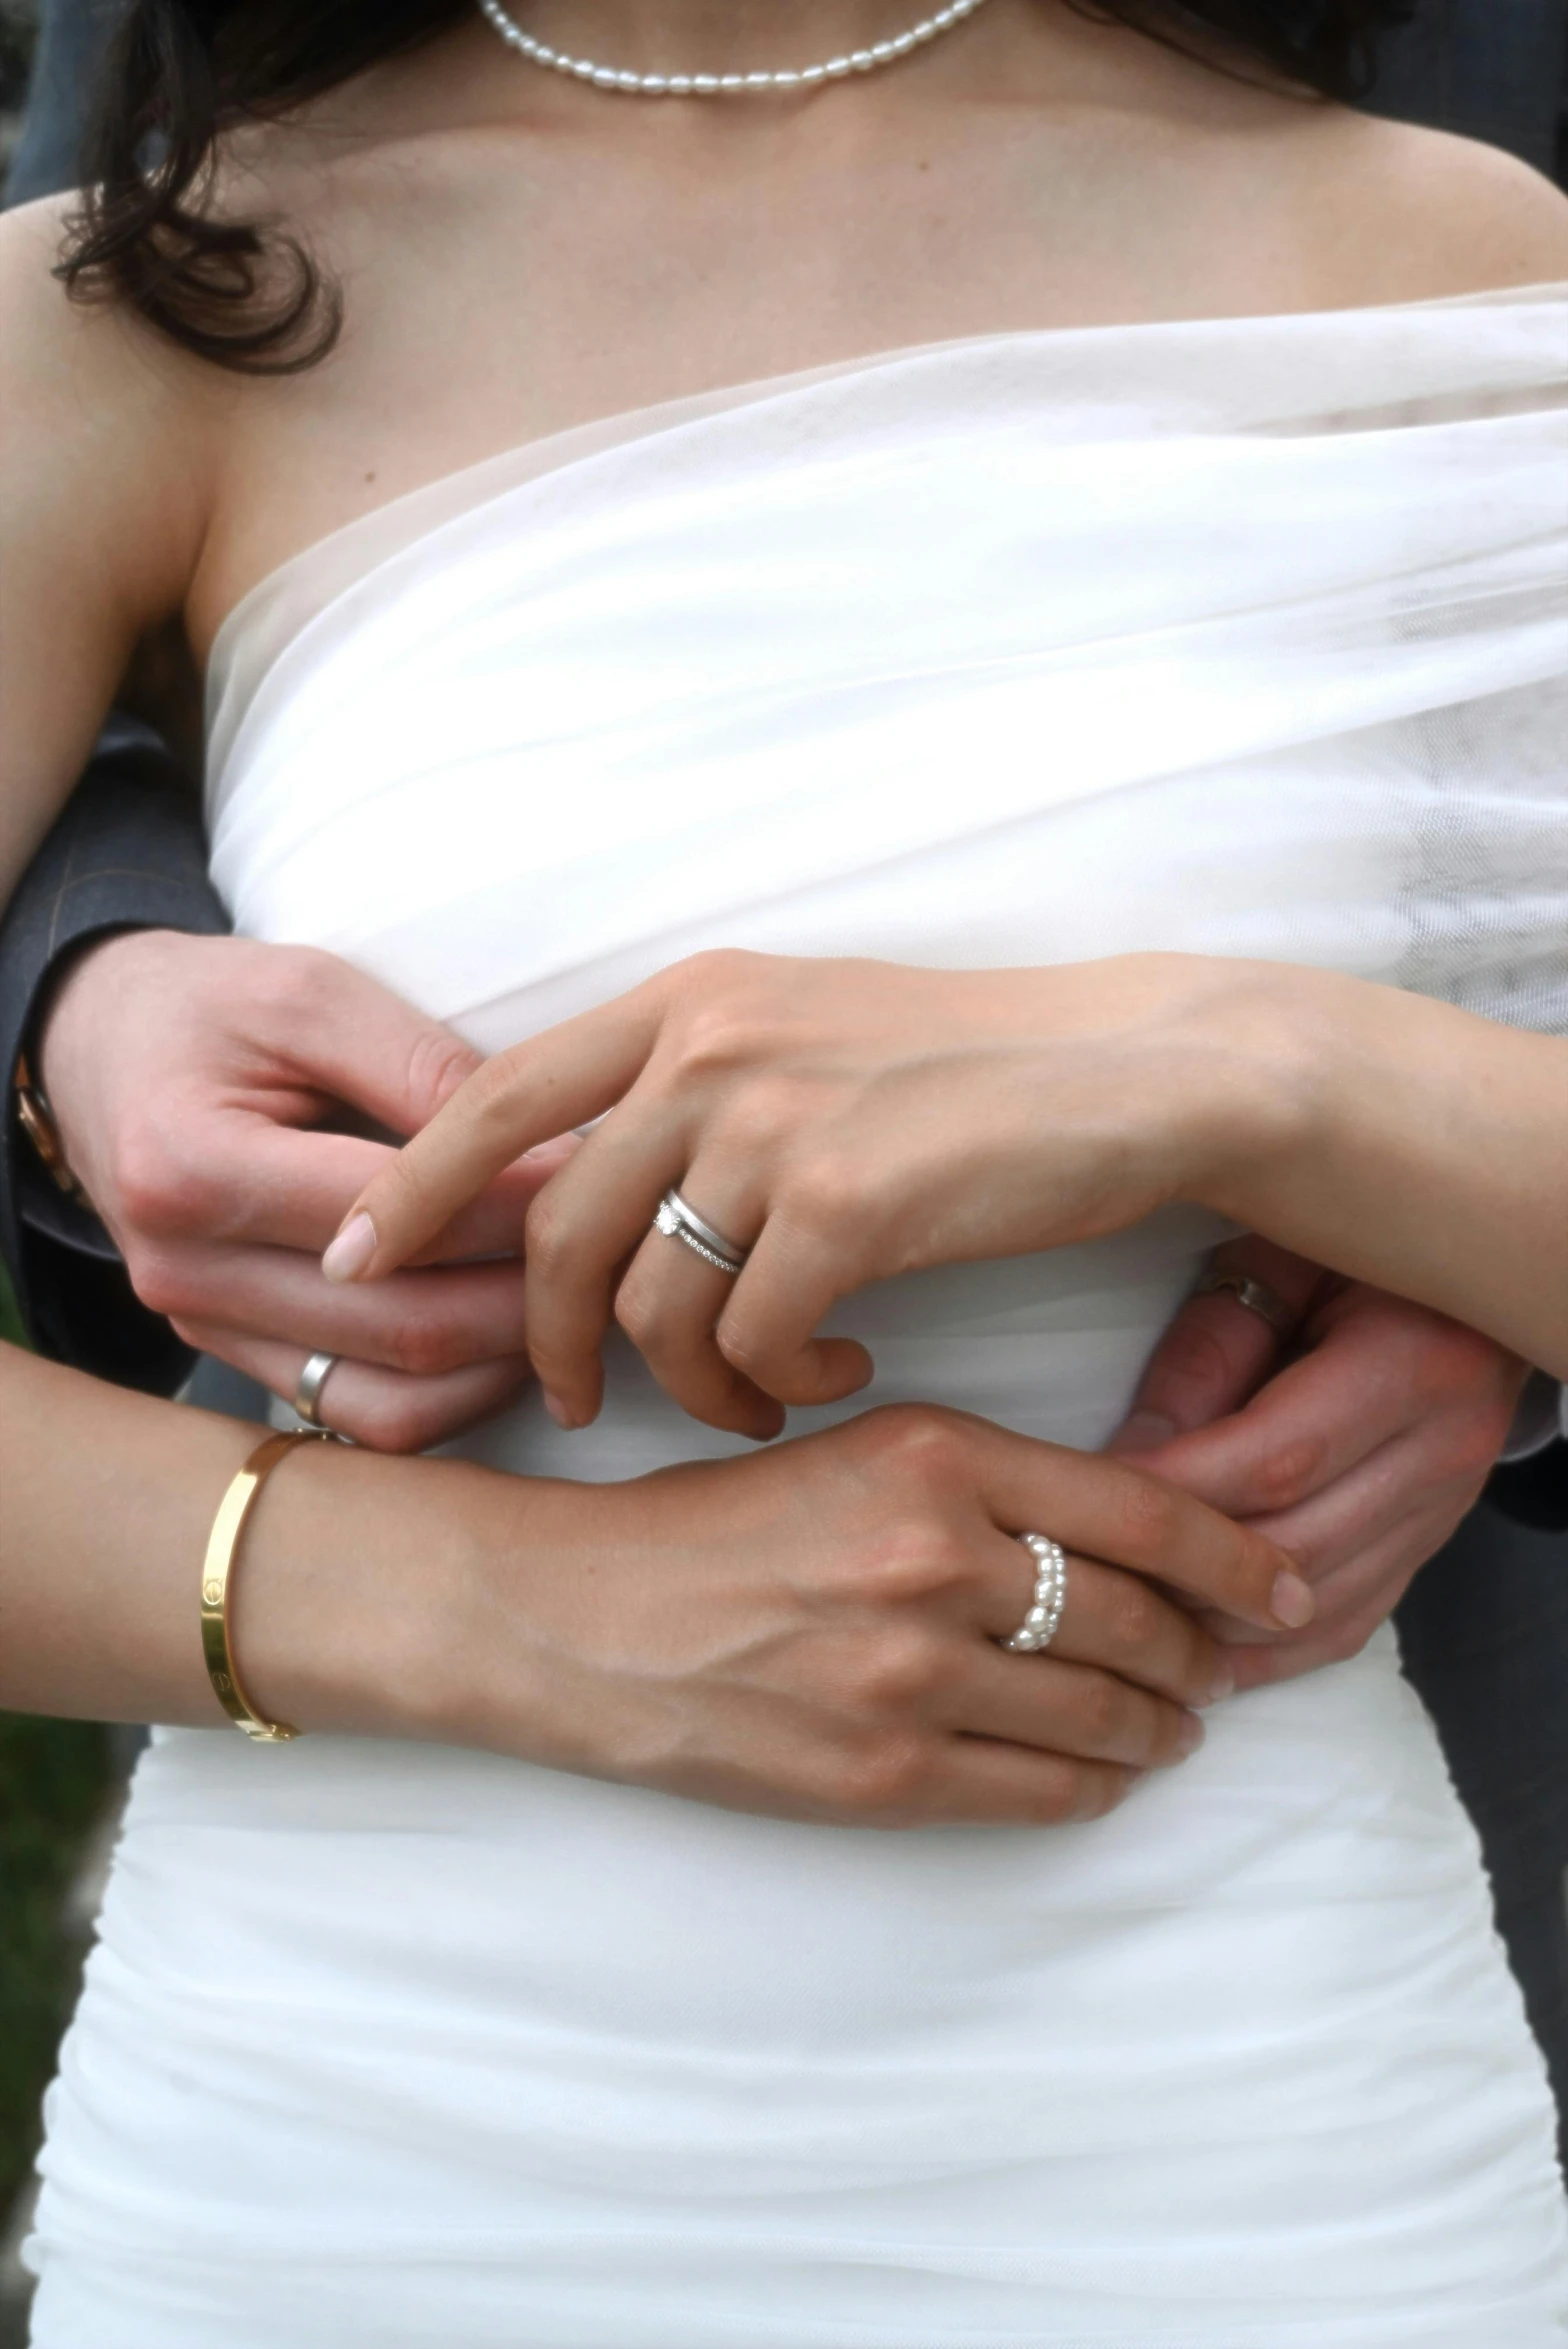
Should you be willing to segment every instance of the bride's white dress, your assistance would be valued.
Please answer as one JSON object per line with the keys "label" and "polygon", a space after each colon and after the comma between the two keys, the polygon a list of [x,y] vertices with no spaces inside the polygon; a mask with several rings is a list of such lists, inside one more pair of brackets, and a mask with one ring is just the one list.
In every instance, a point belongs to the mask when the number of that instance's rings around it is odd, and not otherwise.
{"label": "bride's white dress", "polygon": [[[161,1733],[139,1771],[83,2001],[53,2094],[37,2237],[39,2349],[1391,2349],[1542,2349],[1568,2340],[1568,2250],[1547,2088],[1494,1934],[1475,1844],[1387,1633],[1356,1661],[1220,1708],[1203,1752],[1100,1824],[1066,1831],[842,1832],[747,1818],[470,1753],[318,1737],[266,1751],[223,1729]],[[1308,961],[1452,996],[1509,1019],[1568,1028],[1564,297],[1545,292],[1317,317],[1010,335],[875,358],[614,420],[438,483],[288,563],[232,616],[213,661],[213,866],[242,931],[347,955],[489,1049],[529,1034],[708,944],[965,966],[1056,961],[1153,946]],[[934,1398],[1084,1446],[1103,1440],[1215,1230],[1177,1215],[1108,1245],[894,1283],[841,1313],[876,1348],[877,1396]],[[621,1352],[600,1423],[568,1439],[528,1404],[467,1448],[508,1468],[604,1479],[728,1447],[674,1412]]]}

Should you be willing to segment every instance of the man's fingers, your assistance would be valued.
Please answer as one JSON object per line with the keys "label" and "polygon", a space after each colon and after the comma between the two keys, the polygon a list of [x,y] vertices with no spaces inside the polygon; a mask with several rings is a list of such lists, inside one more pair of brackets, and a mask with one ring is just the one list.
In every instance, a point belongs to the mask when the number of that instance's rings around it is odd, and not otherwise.
{"label": "man's fingers", "polygon": [[166,1257],[151,1280],[137,1279],[145,1303],[179,1323],[212,1323],[309,1350],[323,1350],[422,1377],[437,1376],[469,1364],[519,1357],[525,1351],[524,1268],[520,1262],[414,1270],[367,1290],[337,1288],[324,1280],[314,1258],[284,1249],[206,1248]]}
{"label": "man's fingers", "polygon": [[436,1116],[364,1189],[323,1261],[328,1277],[341,1282],[377,1279],[418,1255],[497,1175],[527,1150],[603,1114],[627,1093],[647,1058],[658,1029],[662,1003],[653,986],[562,1025],[483,1064]]}
{"label": "man's fingers", "polygon": [[[415,1378],[344,1357],[334,1365],[322,1390],[318,1411],[320,1423],[368,1448],[393,1453],[416,1453],[456,1438],[506,1408],[528,1382],[529,1364],[519,1359],[480,1363],[433,1378]],[[305,1359],[298,1346],[193,1321],[176,1325],[185,1341],[249,1376],[291,1404]]]}
{"label": "man's fingers", "polygon": [[1249,1633],[1225,1647],[1240,1690],[1291,1679],[1356,1656],[1392,1614],[1422,1566],[1440,1548],[1454,1528],[1446,1513],[1404,1522],[1378,1542],[1339,1566],[1318,1587],[1320,1616],[1303,1634],[1260,1643]]}
{"label": "man's fingers", "polygon": [[1278,1515],[1337,1482],[1409,1430],[1424,1440],[1424,1451],[1404,1455],[1412,1464],[1412,1483],[1442,1481],[1457,1473],[1486,1473],[1507,1435],[1517,1383],[1514,1366],[1501,1349],[1420,1308],[1367,1291],[1321,1317],[1312,1351],[1288,1366],[1236,1415],[1168,1444],[1148,1460],[1157,1471],[1229,1515],[1255,1519]]}
{"label": "man's fingers", "polygon": [[[1108,1444],[1107,1450],[1128,1455],[1144,1452],[1240,1409],[1278,1359],[1285,1336],[1233,1291],[1220,1290],[1189,1297],[1165,1333],[1146,1368],[1127,1419]],[[1301,1319],[1326,1280],[1320,1267],[1251,1235],[1218,1249],[1211,1265],[1211,1275],[1230,1274],[1260,1283],[1278,1297],[1290,1316]]]}
{"label": "man's fingers", "polygon": [[[1360,1574],[1368,1557],[1393,1558],[1383,1612],[1391,1612],[1413,1572],[1440,1547],[1468,1513],[1485,1481],[1486,1467],[1461,1453],[1456,1460],[1444,1443],[1445,1427],[1441,1421],[1434,1426],[1423,1423],[1382,1447],[1297,1507],[1257,1520],[1254,1528],[1285,1550],[1312,1586],[1319,1602],[1312,1636],[1330,1635],[1342,1575],[1352,1568]],[[1252,1640],[1253,1631],[1215,1618],[1210,1625],[1220,1638]]]}
{"label": "man's fingers", "polygon": [[254,1000],[262,1035],[279,1069],[292,1071],[306,1087],[357,1107],[399,1136],[418,1132],[480,1064],[480,1056],[445,1026],[423,1014],[368,975],[334,955],[299,948],[281,962],[275,995],[258,986]]}
{"label": "man's fingers", "polygon": [[[248,1243],[320,1254],[338,1229],[353,1198],[396,1156],[391,1147],[360,1138],[278,1123],[248,1110],[176,1118],[161,1142],[138,1151],[135,1187],[119,1201],[113,1221],[125,1252],[166,1239]],[[531,1201],[577,1145],[568,1135],[509,1167],[440,1234],[421,1260],[436,1261],[521,1252]]]}

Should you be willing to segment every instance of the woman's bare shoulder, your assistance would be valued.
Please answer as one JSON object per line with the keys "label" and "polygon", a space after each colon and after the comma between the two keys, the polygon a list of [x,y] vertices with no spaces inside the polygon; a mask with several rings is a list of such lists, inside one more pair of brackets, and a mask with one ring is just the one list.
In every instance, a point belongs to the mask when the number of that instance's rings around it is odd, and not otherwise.
{"label": "woman's bare shoulder", "polygon": [[1318,266],[1328,284],[1326,307],[1336,303],[1416,301],[1568,280],[1568,198],[1542,174],[1505,151],[1467,137],[1334,109],[1315,126],[1299,147]]}
{"label": "woman's bare shoulder", "polygon": [[0,623],[7,654],[0,728],[0,895],[30,852],[76,776],[140,640],[180,608],[201,547],[206,511],[208,429],[187,362],[120,308],[74,302],[54,274],[70,205],[52,202],[20,208],[0,222]]}
{"label": "woman's bare shoulder", "polygon": [[182,554],[195,555],[203,500],[204,452],[215,443],[216,414],[200,368],[119,303],[73,300],[57,275],[76,199],[53,198],[12,210],[0,220],[0,403],[7,425],[0,451],[0,489],[9,522],[43,521],[66,542],[91,532],[101,563],[123,571],[126,597],[158,603],[177,574]]}

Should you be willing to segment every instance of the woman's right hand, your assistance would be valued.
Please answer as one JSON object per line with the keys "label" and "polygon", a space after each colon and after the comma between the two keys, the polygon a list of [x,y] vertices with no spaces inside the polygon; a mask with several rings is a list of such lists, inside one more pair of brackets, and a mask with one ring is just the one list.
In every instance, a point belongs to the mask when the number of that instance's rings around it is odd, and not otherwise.
{"label": "woman's right hand", "polygon": [[[744,1811],[885,1828],[954,1822],[1055,1824],[1097,1817],[1117,1805],[1144,1771],[1176,1764],[1202,1740],[1196,1711],[1230,1691],[1225,1654],[1170,1592],[1273,1632],[1303,1623],[1312,1597],[1272,1544],[1124,1462],[1058,1448],[946,1410],[898,1405],[744,1459],[677,1466],[620,1486],[520,1484],[478,1570],[442,1594],[444,1681],[425,1733]],[[1021,1624],[1033,1593],[1034,1567],[1015,1534],[1049,1532],[1069,1553],[1068,1599],[1049,1654],[1015,1655],[996,1644]]]}

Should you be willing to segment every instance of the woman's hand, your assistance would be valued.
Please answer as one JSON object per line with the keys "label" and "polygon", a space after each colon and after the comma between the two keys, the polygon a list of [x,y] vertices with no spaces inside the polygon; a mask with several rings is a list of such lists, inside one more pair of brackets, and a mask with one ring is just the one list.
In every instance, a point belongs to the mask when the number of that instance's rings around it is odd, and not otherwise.
{"label": "woman's hand", "polygon": [[[749,1458],[675,1467],[618,1487],[514,1484],[490,1503],[497,1525],[478,1570],[442,1587],[437,1651],[447,1660],[425,1733],[734,1808],[850,1825],[909,1826],[955,1821],[1052,1824],[1097,1816],[1117,1804],[1143,1771],[1176,1764],[1202,1739],[1194,1709],[1230,1692],[1230,1664],[1189,1608],[1214,1608],[1267,1632],[1307,1621],[1312,1598],[1271,1544],[1126,1463],[1078,1454],[942,1410],[901,1405]],[[996,1643],[1021,1625],[1035,1582],[1019,1530],[1049,1531],[1069,1552],[1067,1606],[1048,1654],[1013,1655]],[[258,1703],[286,1705],[294,1692],[269,1683],[260,1651],[247,1666]]]}
{"label": "woman's hand", "polygon": [[[488,1062],[365,1190],[324,1264],[335,1279],[379,1278],[421,1251],[520,1152],[600,1117],[577,1156],[543,1189],[528,1216],[526,1302],[529,1353],[555,1415],[567,1426],[589,1422],[600,1404],[599,1343],[613,1310],[666,1389],[698,1419],[757,1437],[778,1432],[782,1404],[836,1401],[867,1382],[870,1360],[860,1345],[812,1336],[832,1303],[871,1282],[928,1265],[1024,1253],[1121,1229],[1187,1189],[1226,1093],[1211,1004],[1236,1000],[1249,965],[1150,955],[1039,971],[941,972],[866,961],[787,960],[727,952],[694,957],[630,993]],[[750,1258],[737,1280],[649,1226],[670,1186]]]}

